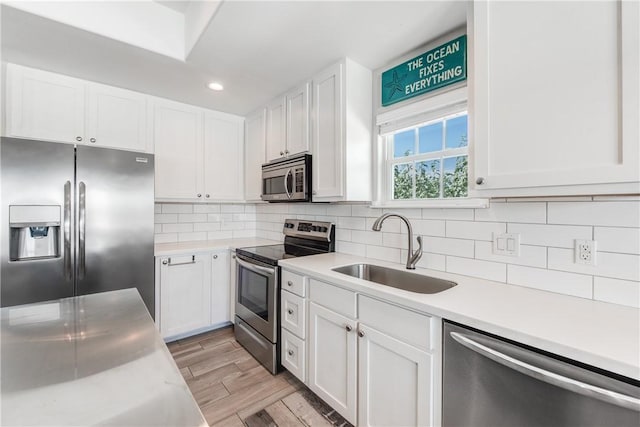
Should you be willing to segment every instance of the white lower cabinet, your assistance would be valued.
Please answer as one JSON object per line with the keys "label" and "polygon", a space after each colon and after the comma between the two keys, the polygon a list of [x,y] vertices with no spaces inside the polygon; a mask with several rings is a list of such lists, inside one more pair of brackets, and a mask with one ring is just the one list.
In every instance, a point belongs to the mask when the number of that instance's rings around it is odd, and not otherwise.
{"label": "white lower cabinet", "polygon": [[231,286],[229,278],[229,250],[161,257],[156,257],[156,287],[159,293],[159,311],[156,316],[161,334],[165,340],[170,341],[228,324],[230,317],[229,307],[230,303]]}
{"label": "white lower cabinet", "polygon": [[[409,309],[288,271],[283,269],[282,312],[282,364],[322,399],[351,423],[358,426],[431,426],[440,424],[441,320]],[[296,290],[295,295],[287,290]],[[302,311],[306,308],[307,317]]]}

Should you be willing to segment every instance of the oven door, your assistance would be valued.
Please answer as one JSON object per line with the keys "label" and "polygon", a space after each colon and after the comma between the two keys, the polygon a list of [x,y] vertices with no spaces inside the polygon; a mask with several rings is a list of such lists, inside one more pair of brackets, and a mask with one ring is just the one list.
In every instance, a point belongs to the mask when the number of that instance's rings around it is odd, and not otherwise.
{"label": "oven door", "polygon": [[272,343],[276,343],[278,325],[277,318],[278,314],[277,297],[279,278],[278,268],[247,259],[237,255],[236,260],[237,269],[236,284],[237,288],[235,309],[238,316]]}

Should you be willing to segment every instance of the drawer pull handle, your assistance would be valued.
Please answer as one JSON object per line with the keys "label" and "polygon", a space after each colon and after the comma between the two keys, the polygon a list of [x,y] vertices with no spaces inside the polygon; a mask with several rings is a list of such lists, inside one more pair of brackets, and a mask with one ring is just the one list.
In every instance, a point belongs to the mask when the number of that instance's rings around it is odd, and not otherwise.
{"label": "drawer pull handle", "polygon": [[346,325],[345,328],[347,332],[351,332],[352,330],[352,326],[350,325]]}
{"label": "drawer pull handle", "polygon": [[287,310],[288,314],[292,315],[294,312],[292,309],[289,309]]}
{"label": "drawer pull handle", "polygon": [[294,355],[294,351],[292,350],[288,350],[288,354],[289,356],[293,356]]}
{"label": "drawer pull handle", "polygon": [[292,281],[288,281],[287,284],[287,285],[291,287],[292,285],[293,287],[293,282]]}

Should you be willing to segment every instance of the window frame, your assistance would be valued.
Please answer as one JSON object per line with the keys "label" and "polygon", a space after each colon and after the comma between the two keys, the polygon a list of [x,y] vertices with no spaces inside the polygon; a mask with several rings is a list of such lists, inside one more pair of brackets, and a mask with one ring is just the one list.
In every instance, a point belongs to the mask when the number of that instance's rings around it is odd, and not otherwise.
{"label": "window frame", "polygon": [[[380,114],[376,117],[377,133],[377,143],[375,153],[375,162],[376,196],[371,206],[384,208],[403,207],[430,208],[484,208],[488,206],[489,200],[485,198],[464,197],[454,198],[393,199],[393,167],[397,164],[413,164],[421,161],[438,159],[443,163],[445,158],[456,157],[466,154],[468,176],[472,176],[472,164],[473,154],[471,133],[469,129],[471,122],[467,105],[467,87],[460,87]],[[405,157],[393,158],[391,138],[393,134],[411,128],[417,128],[462,114],[467,112],[468,122],[468,139],[466,147],[447,149],[444,143],[442,151],[423,153]],[[441,173],[440,195],[444,190],[442,183],[445,174]],[[412,176],[413,182],[413,194],[415,197],[415,172]],[[446,129],[443,125],[443,141],[446,136]],[[420,143],[416,135],[415,149]],[[468,194],[472,192],[469,185]]]}

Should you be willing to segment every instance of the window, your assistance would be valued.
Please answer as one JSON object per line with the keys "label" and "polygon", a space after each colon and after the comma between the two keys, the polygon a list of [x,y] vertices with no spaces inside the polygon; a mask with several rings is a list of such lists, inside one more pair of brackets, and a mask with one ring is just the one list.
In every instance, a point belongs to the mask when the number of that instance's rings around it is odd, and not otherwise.
{"label": "window", "polygon": [[386,188],[388,201],[416,201],[428,199],[441,199],[466,198],[468,194],[468,154],[467,111],[459,111],[407,128],[395,131],[382,136],[386,150],[385,173],[390,177]]}

